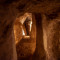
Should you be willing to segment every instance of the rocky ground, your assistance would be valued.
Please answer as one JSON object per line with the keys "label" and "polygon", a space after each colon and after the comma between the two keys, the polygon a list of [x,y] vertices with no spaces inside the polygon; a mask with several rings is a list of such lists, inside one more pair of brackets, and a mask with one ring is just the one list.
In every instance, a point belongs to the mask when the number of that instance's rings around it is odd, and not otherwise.
{"label": "rocky ground", "polygon": [[35,39],[28,38],[24,39],[23,37],[19,43],[18,43],[16,47],[17,49],[18,60],[31,60],[32,58],[33,53],[34,54],[36,46],[36,41],[33,40]]}

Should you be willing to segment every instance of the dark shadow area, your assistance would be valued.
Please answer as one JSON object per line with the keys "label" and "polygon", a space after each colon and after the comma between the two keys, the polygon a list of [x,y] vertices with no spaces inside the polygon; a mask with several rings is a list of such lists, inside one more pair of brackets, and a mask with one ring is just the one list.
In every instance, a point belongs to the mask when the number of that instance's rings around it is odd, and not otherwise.
{"label": "dark shadow area", "polygon": [[36,33],[37,31],[36,38],[36,50],[34,55],[35,59],[36,60],[45,60],[46,58],[46,56],[43,44],[43,36],[42,23],[42,18],[40,13],[36,13],[38,14],[35,13],[36,24]]}

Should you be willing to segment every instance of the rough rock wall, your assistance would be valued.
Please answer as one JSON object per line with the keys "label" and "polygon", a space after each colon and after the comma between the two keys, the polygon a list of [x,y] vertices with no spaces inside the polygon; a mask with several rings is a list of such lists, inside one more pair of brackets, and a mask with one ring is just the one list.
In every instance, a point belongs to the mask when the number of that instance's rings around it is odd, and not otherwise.
{"label": "rough rock wall", "polygon": [[[23,29],[25,34],[25,36],[26,34],[27,36],[25,27],[19,20],[21,19],[17,18],[14,24],[14,30],[15,42],[16,44],[22,39],[23,35]],[[25,17],[24,16],[24,18],[25,18]]]}
{"label": "rough rock wall", "polygon": [[22,25],[19,21],[18,23],[15,23],[14,26],[14,31],[15,41],[16,45],[22,38]]}
{"label": "rough rock wall", "polygon": [[35,51],[33,59],[36,60],[45,60],[45,55],[46,57],[45,52],[43,42],[43,35],[42,22],[42,18],[40,13],[35,13],[36,25],[36,51]]}
{"label": "rough rock wall", "polygon": [[[60,41],[59,43],[60,40],[60,36],[59,38],[60,34],[60,12],[55,13],[57,14],[51,13],[55,15],[47,15],[43,14],[42,17],[43,31],[43,38],[44,44],[44,48],[46,52],[47,60],[60,60]],[[53,18],[53,16],[54,16],[54,17]]]}
{"label": "rough rock wall", "polygon": [[23,35],[23,29],[26,36],[27,34],[26,28],[24,24],[27,17],[31,19],[32,21],[32,17],[31,13],[25,13],[25,14],[17,18],[16,19],[14,23],[14,30],[15,40],[16,44],[22,39]]}
{"label": "rough rock wall", "polygon": [[[60,1],[58,0],[52,0],[54,1],[50,0],[45,0],[47,1],[41,0],[28,0],[30,1],[26,0],[27,1],[21,0],[0,0],[0,28],[1,26],[0,33],[0,60],[14,60],[16,59],[16,56],[15,59],[11,56],[13,56],[13,53],[15,56],[14,52],[12,52],[16,50],[15,49],[13,50],[13,47],[14,43],[12,37],[11,39],[12,34],[11,36],[12,32],[11,34],[12,30],[12,28],[11,30],[13,23],[13,22],[17,16],[18,16],[24,13],[25,12],[30,12],[43,13],[49,14],[57,10],[57,11],[60,10],[59,8],[60,6]],[[50,53],[48,55],[50,54],[50,57],[47,59],[50,59],[51,55]],[[56,23],[52,24],[52,25],[56,25],[54,24]],[[49,52],[48,50],[49,53],[50,51],[48,48]],[[50,27],[49,25],[48,29]],[[54,47],[53,51],[55,49]],[[50,36],[50,33],[49,34]],[[54,58],[54,55],[53,56]]]}
{"label": "rough rock wall", "polygon": [[[35,51],[36,45],[36,23],[34,15],[31,17],[33,17],[32,20],[32,30],[30,34],[31,35],[24,35],[26,36],[30,36],[30,38],[24,38],[22,35],[22,39],[16,44],[16,49],[17,47],[16,51],[17,49],[17,54],[18,60],[32,60],[33,55]],[[19,34],[18,32],[17,35]],[[19,27],[19,29],[20,29],[20,28]]]}
{"label": "rough rock wall", "polygon": [[10,7],[6,7],[5,5],[5,7],[1,5],[0,6],[0,60],[17,60],[16,56],[17,58],[16,53],[15,42],[13,32],[13,22],[15,19],[14,13],[13,15],[11,8],[10,10]]}
{"label": "rough rock wall", "polygon": [[[48,13],[49,14],[53,12],[54,10],[55,12],[57,8],[58,10],[60,6],[60,1],[58,0],[28,0],[30,1],[26,0],[25,1],[23,0],[8,0],[10,1],[6,0],[0,0],[0,4],[6,6],[12,5],[11,6],[11,8],[16,12],[14,13],[18,13],[18,15],[22,14],[26,12],[33,12],[38,13],[36,12],[41,13]],[[22,4],[22,2],[23,2],[23,3]],[[52,11],[51,12],[51,10],[52,10]]]}
{"label": "rough rock wall", "polygon": [[60,34],[60,12],[55,12],[53,13],[48,15],[46,14],[38,14],[40,13],[35,14],[36,22],[37,29],[37,33],[36,40],[37,38],[36,43],[36,49],[34,57],[36,60],[38,59],[39,60],[60,60],[60,41],[59,43],[60,39],[60,36],[59,38]]}

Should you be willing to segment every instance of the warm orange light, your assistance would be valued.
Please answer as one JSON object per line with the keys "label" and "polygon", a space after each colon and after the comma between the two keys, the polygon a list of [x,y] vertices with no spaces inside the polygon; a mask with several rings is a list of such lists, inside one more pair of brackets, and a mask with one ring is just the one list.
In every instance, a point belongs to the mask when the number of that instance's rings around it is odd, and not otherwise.
{"label": "warm orange light", "polygon": [[30,27],[30,33],[31,31],[32,26],[32,22],[31,20]]}
{"label": "warm orange light", "polygon": [[25,33],[22,27],[22,33],[24,37],[25,35]]}

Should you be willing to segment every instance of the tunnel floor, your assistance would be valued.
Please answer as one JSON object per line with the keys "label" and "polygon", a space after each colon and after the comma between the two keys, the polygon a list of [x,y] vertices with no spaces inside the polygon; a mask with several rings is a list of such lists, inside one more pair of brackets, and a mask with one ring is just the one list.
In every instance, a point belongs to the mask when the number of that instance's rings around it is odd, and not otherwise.
{"label": "tunnel floor", "polygon": [[31,39],[26,39],[22,38],[18,44],[16,46],[17,50],[18,60],[32,60],[33,55],[35,51],[36,43],[36,42],[33,38]]}

